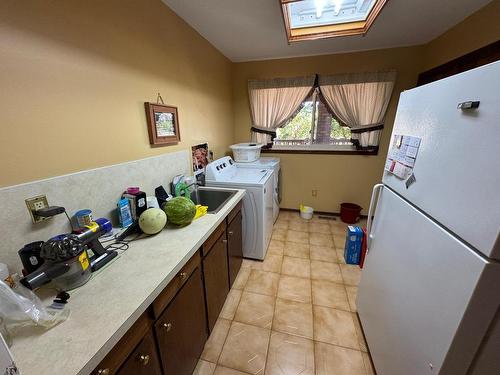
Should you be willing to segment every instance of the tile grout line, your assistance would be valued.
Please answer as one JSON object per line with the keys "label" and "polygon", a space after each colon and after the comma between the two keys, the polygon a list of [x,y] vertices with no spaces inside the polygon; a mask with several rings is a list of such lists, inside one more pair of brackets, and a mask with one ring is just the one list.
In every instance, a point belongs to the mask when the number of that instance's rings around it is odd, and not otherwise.
{"label": "tile grout line", "polygon": [[[235,316],[243,295],[244,290],[241,290],[241,295],[236,308],[232,319],[225,319],[230,321],[230,325],[225,337],[224,341],[222,345],[221,350],[217,358],[217,362],[216,365],[218,365],[225,345],[228,337],[229,336],[229,332],[231,328]],[[218,319],[222,319],[221,318],[219,313]],[[230,293],[232,289],[233,288],[231,288]],[[246,282],[245,285],[246,287]],[[212,332],[213,334],[213,329]]]}
{"label": "tile grout line", "polygon": [[[326,280],[340,286],[341,285],[344,292],[344,296],[348,303],[349,309],[347,310],[326,306],[318,305],[314,303],[313,294],[313,285],[312,268],[311,264],[312,260],[310,251],[309,254],[310,281],[311,289],[311,305],[313,309],[316,306],[331,308],[350,313],[352,320],[354,313],[349,303],[349,296],[347,290],[347,286],[342,270],[341,264],[338,256],[337,245],[335,240],[335,236],[330,225],[330,235],[333,241],[333,246],[332,246],[337,262],[331,262],[319,259],[322,262],[337,264],[338,269],[340,273],[341,283],[334,282],[327,279]],[[320,343],[339,347],[359,352],[361,355],[364,369],[366,374],[369,373],[362,355],[366,354],[370,354],[361,350],[361,346],[359,340],[359,336],[355,329],[355,335],[358,340],[357,344],[358,348],[354,348],[330,343],[317,340],[314,328],[314,312],[313,315],[313,343]],[[315,373],[317,369],[316,356],[316,349],[314,344],[313,347],[313,354]],[[309,246],[311,246],[310,239],[310,234],[316,232],[308,232]],[[286,236],[284,242],[294,242],[292,241],[287,241]],[[276,309],[277,296],[275,301],[275,311]],[[293,276],[297,278],[301,276]],[[299,335],[292,335],[297,336],[302,337]]]}
{"label": "tile grout line", "polygon": [[[323,263],[337,264],[340,271],[341,284],[327,279],[318,279],[327,281],[338,285],[342,285],[346,299],[349,304],[349,300],[345,279],[342,272],[342,268],[339,262],[335,237],[330,226],[330,234],[333,241],[333,249],[337,262],[331,262],[327,260],[315,259],[311,259],[311,253],[309,248],[309,258],[304,258],[291,255],[285,255],[286,242],[302,244],[301,242],[288,241],[286,235],[284,240],[274,238],[274,240],[283,242],[281,257],[280,270],[276,272],[253,268],[251,264],[249,267],[249,274],[253,270],[278,274],[280,278],[278,282],[278,291],[282,276],[295,277],[302,279],[307,279],[310,281],[311,297],[311,308],[314,309],[314,306],[336,309],[340,311],[349,312],[351,315],[356,313],[351,310],[350,304],[349,311],[342,309],[328,306],[318,305],[313,303],[313,284],[312,271],[311,261],[320,261]],[[271,337],[274,332],[310,340],[309,338],[299,335],[275,329],[274,318],[275,320],[278,299],[280,298],[277,290],[275,295],[270,296],[267,294],[245,290],[249,279],[248,277],[241,290],[232,287],[230,291],[237,290],[241,291],[241,295],[237,305],[232,319],[225,319],[230,321],[230,326],[223,343],[221,351],[218,356],[215,366],[219,365],[231,369],[231,367],[224,366],[219,362],[225,345],[226,345],[230,329],[234,322],[245,324],[255,327],[262,328],[262,327],[249,323],[245,323],[235,320],[237,312],[241,304],[243,293],[247,293],[261,295],[274,298],[273,318],[269,330],[269,339],[266,352],[265,362],[262,375],[267,368],[271,343]],[[297,259],[305,259],[309,260],[309,278],[293,275],[283,274],[283,261],[285,256]],[[314,312],[313,314],[313,336],[312,340],[313,346],[313,357],[315,372],[317,371],[315,343],[330,345],[346,349],[360,352],[362,356],[365,373],[369,374],[363,356],[365,354],[370,355],[369,352],[363,352],[362,350],[321,341],[316,339],[314,327]],[[303,233],[308,233],[308,247],[311,247],[310,240],[310,234],[327,234],[325,233],[308,231]],[[307,304],[307,303],[282,298],[282,300]],[[358,342],[359,349],[360,347],[358,334],[355,332]],[[288,224],[291,221],[285,219]],[[287,225],[285,231],[289,230]],[[272,228],[275,229],[284,229],[282,228]],[[206,361],[212,363],[214,362]]]}
{"label": "tile grout line", "polygon": [[[355,327],[356,328],[356,323],[352,315],[354,312],[353,313],[352,308],[350,305],[349,296],[347,290],[347,284],[345,283],[345,279],[343,274],[342,272],[342,268],[339,263],[339,267],[341,276],[343,283],[343,288],[345,296],[346,296],[349,308],[349,312],[351,313],[351,318]],[[359,350],[362,353],[361,347],[359,333],[358,335],[357,329],[355,329],[355,334],[358,342]],[[338,260],[337,245],[336,247],[334,235],[332,234],[334,241],[336,255]],[[340,310],[344,311],[345,310],[339,309]],[[365,367],[365,371],[366,373],[366,369]]]}
{"label": "tile grout line", "polygon": [[309,246],[309,254],[310,260],[309,258],[310,271],[311,281],[310,279],[311,293],[311,297],[312,329],[312,336],[313,352],[314,374],[318,373],[317,372],[316,348],[315,341],[316,332],[315,327],[315,321],[314,306],[313,285],[312,273],[311,258],[310,243]]}
{"label": "tile grout line", "polygon": [[[344,290],[346,294],[348,301],[349,307],[353,321],[353,322],[356,326],[356,322],[354,322],[354,319],[357,319],[359,321],[357,322],[361,328],[361,324],[357,315],[357,309],[356,307],[356,311],[352,311],[352,307],[350,306],[349,295],[347,291],[347,286],[352,286],[345,283],[345,279],[343,274],[342,272],[342,268],[339,262],[339,266],[341,273],[341,277],[343,281]],[[365,352],[361,349],[361,345],[360,341],[361,339],[358,334],[357,329],[355,329],[355,333],[358,340],[359,351],[361,352],[362,361],[363,363],[363,367],[365,371],[365,374],[368,375],[369,374],[369,370],[365,361],[363,357],[364,353],[368,355],[371,362],[371,356],[369,352],[370,351]],[[335,244],[335,248],[337,259],[338,257],[337,246]],[[357,317],[352,317],[354,313]],[[363,341],[366,342],[366,341],[363,336]],[[334,238],[334,243],[335,241],[335,236]],[[357,287],[357,285],[353,287]],[[367,346],[366,349],[368,350]]]}
{"label": "tile grout line", "polygon": [[361,351],[363,350],[357,349],[343,345],[335,344],[329,342],[318,340],[312,340],[317,343],[330,345],[332,346],[339,347],[344,349],[348,349],[354,351],[362,353],[361,354],[365,353],[369,354],[366,352]]}
{"label": "tile grout line", "polygon": [[[278,295],[278,290],[275,297],[274,295],[274,299],[273,316],[271,324],[270,333],[267,349],[266,353],[266,357],[265,361],[264,370],[263,374],[265,374],[267,368],[269,355],[270,346],[271,342],[271,338],[274,326],[274,319],[276,314],[276,310]],[[278,284],[278,288],[279,290],[279,285],[281,281],[281,275]]]}
{"label": "tile grout line", "polygon": [[[236,314],[239,307],[241,303],[241,301],[243,297],[243,293],[252,293],[254,292],[246,292],[244,288],[245,288],[247,283],[248,283],[248,278],[244,286],[241,290],[241,295],[234,313],[233,318],[234,319],[230,319],[230,325],[229,329],[227,333],[220,353],[219,354],[216,365],[220,365],[220,366],[244,373],[248,374],[250,374],[246,372],[238,369],[235,369],[231,367],[225,366],[220,363],[220,358],[222,354],[223,350],[228,338],[229,334],[229,332],[233,324],[233,322],[237,322],[237,323],[250,325],[250,326],[254,327],[263,328],[247,323],[240,322],[236,320],[235,321]],[[266,356],[265,362],[264,369],[265,370],[265,364],[266,366],[268,353],[266,350]],[[255,294],[263,295],[265,294],[254,293]],[[267,350],[269,350],[269,342],[268,344],[268,348]],[[269,329],[270,333],[271,335],[271,329]],[[262,375],[266,372],[264,371]],[[252,268],[249,269],[252,270]],[[270,338],[269,341],[270,343]]]}

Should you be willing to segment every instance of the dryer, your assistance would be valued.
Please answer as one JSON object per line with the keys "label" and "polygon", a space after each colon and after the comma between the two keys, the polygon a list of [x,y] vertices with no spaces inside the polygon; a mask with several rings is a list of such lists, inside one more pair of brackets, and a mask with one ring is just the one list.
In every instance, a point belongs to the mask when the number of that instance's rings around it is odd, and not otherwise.
{"label": "dryer", "polygon": [[282,183],[280,163],[280,159],[273,157],[262,157],[252,162],[236,162],[237,167],[240,168],[265,169],[272,169],[274,172],[274,188],[273,219],[274,223],[277,219],[279,214],[280,206],[279,208],[282,198]]}
{"label": "dryer", "polygon": [[206,172],[205,185],[208,186],[232,188],[245,189],[246,193],[243,199],[242,210],[242,226],[243,248],[243,257],[264,260],[272,234],[273,224],[274,188],[274,171],[271,169],[239,168],[231,157],[227,156],[214,161],[206,166]]}

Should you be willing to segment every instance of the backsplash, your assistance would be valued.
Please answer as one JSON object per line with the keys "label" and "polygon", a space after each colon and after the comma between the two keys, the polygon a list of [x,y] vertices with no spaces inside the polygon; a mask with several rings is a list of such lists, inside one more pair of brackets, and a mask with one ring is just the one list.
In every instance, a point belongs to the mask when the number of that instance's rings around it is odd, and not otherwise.
{"label": "backsplash", "polygon": [[46,195],[50,205],[65,207],[70,217],[79,209],[88,208],[92,210],[94,218],[102,217],[111,218],[116,226],[116,204],[122,192],[129,186],[138,186],[149,195],[154,195],[154,189],[161,184],[169,191],[169,183],[176,174],[190,174],[190,154],[186,151],[179,151],[158,156],[46,179],[8,187],[1,188],[2,206],[0,213],[0,262],[7,264],[11,273],[16,272],[20,273],[22,267],[17,252],[25,244],[35,241],[46,240],[58,234],[66,233],[71,230],[66,216],[62,214],[40,223],[32,224],[24,199],[39,195]]}

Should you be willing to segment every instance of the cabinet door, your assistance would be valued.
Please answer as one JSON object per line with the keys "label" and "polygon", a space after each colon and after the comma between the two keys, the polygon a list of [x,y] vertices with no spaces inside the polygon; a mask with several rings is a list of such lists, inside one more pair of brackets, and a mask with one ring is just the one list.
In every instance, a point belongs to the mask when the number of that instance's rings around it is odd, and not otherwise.
{"label": "cabinet door", "polygon": [[144,338],[138,346],[132,353],[117,373],[117,375],[161,375],[161,369],[152,333],[150,331]]}
{"label": "cabinet door", "polygon": [[[91,374],[94,375],[113,375],[118,374],[120,370],[135,351],[141,344],[141,343],[148,334],[151,335],[151,324],[147,312],[146,312],[140,316],[134,324],[125,334],[96,368]],[[148,354],[147,351],[143,351],[146,355]]]}
{"label": "cabinet door", "polygon": [[234,281],[240,269],[242,262],[243,255],[242,248],[242,218],[241,211],[239,211],[229,225],[227,234],[228,242],[228,255],[229,277],[229,286],[232,287]]}
{"label": "cabinet door", "polygon": [[206,323],[206,315],[202,280],[199,266],[192,274],[166,309],[155,324],[155,330],[157,338],[161,361],[165,375],[190,375],[194,370],[207,338]]}
{"label": "cabinet door", "polygon": [[209,328],[210,332],[214,326],[216,321],[223,306],[229,290],[228,269],[227,246],[226,234],[225,230],[211,248],[203,260],[203,268],[205,284],[205,291],[207,306],[207,311]]}

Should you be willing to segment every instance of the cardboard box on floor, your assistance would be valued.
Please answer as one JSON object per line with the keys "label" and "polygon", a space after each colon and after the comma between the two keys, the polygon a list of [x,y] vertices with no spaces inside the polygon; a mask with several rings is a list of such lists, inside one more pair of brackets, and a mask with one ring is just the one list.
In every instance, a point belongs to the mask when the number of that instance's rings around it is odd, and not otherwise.
{"label": "cardboard box on floor", "polygon": [[344,253],[344,257],[346,264],[360,265],[363,236],[363,231],[361,227],[353,226],[348,226],[347,230]]}

